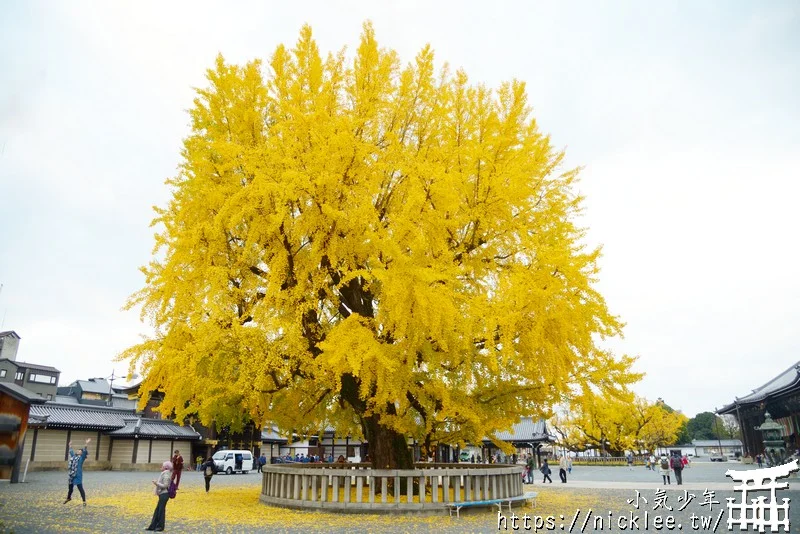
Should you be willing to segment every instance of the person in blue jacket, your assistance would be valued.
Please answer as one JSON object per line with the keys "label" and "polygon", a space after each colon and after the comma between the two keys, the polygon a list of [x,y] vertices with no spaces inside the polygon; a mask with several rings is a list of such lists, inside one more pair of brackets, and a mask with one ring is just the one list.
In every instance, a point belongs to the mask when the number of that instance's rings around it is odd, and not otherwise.
{"label": "person in blue jacket", "polygon": [[83,505],[86,506],[86,498],[84,489],[82,483],[82,478],[83,464],[88,455],[88,446],[91,441],[91,437],[85,441],[85,446],[77,453],[73,450],[71,440],[68,445],[69,447],[68,476],[68,494],[64,504],[70,501],[72,496],[74,486],[77,486],[83,502]]}

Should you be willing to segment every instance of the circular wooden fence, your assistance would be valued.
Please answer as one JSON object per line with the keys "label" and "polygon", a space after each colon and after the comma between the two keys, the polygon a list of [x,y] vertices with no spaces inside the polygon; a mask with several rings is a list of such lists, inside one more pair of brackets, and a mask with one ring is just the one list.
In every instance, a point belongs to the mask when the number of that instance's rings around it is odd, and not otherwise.
{"label": "circular wooden fence", "polygon": [[479,501],[521,496],[523,492],[521,474],[524,466],[495,464],[416,464],[413,470],[375,470],[368,464],[317,464],[279,464],[263,466],[261,501],[278,506],[346,512],[390,511],[404,513],[442,511],[448,503]]}

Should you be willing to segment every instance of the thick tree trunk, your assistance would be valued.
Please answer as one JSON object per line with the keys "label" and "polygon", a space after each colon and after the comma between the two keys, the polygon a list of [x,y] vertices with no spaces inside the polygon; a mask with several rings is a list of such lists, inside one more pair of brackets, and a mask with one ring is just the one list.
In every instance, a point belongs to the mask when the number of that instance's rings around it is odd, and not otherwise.
{"label": "thick tree trunk", "polygon": [[[362,431],[368,444],[370,459],[374,469],[413,469],[413,458],[405,436],[380,424],[377,416],[373,415],[369,416],[364,415],[367,410],[366,402],[359,397],[359,382],[357,378],[348,373],[342,375],[342,382],[341,393],[342,399],[350,405],[361,420]],[[387,406],[387,412],[393,415],[395,408],[390,402]]]}
{"label": "thick tree trunk", "polygon": [[413,458],[405,436],[379,424],[376,416],[362,418],[363,431],[369,446],[369,453],[373,469],[413,469]]}

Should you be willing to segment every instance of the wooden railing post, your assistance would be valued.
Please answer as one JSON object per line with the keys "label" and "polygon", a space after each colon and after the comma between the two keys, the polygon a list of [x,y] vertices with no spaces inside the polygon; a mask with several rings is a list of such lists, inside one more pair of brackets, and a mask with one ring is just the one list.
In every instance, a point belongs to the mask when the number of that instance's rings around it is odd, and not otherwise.
{"label": "wooden railing post", "polygon": [[340,477],[338,476],[333,476],[333,494],[331,502],[338,502],[339,492],[339,481]]}
{"label": "wooden railing post", "polygon": [[369,479],[369,503],[374,505],[375,501],[375,485],[376,483],[375,476],[370,476]]}

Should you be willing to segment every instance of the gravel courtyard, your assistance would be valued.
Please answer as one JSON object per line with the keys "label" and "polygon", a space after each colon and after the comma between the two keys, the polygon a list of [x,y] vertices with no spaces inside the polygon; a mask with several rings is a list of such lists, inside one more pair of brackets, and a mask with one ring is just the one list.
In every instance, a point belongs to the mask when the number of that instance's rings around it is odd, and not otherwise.
{"label": "gravel courtyard", "polygon": [[[603,532],[621,532],[617,520],[623,514],[627,526],[632,516],[639,516],[638,522],[625,530],[668,530],[667,526],[656,528],[653,516],[673,517],[676,530],[727,532],[726,497],[741,498],[732,491],[734,482],[725,476],[725,469],[746,469],[738,463],[719,464],[697,463],[685,472],[684,486],[668,485],[665,504],[674,510],[670,511],[656,504],[656,490],[663,487],[660,477],[642,467],[576,467],[565,485],[555,475],[553,484],[542,485],[540,476],[525,489],[540,492],[536,509],[514,507],[517,515],[541,516],[539,530],[568,531],[574,519],[573,532],[594,532],[598,515],[602,518]],[[450,518],[445,511],[441,516],[427,517],[375,515],[343,515],[285,510],[264,505],[258,501],[260,475],[214,476],[210,494],[204,491],[203,478],[199,473],[186,472],[178,496],[167,505],[167,532],[341,532],[403,532],[424,533],[499,532],[497,507],[462,511],[460,518]],[[156,501],[151,482],[156,473],[87,471],[84,477],[88,505],[83,508],[76,490],[71,503],[62,504],[66,494],[66,472],[29,472],[25,484],[0,483],[0,532],[31,533],[93,532],[112,533],[141,532],[148,525]],[[778,497],[800,502],[800,480],[792,479],[788,490],[779,491]],[[791,531],[800,533],[800,504],[790,509]],[[500,531],[513,531],[510,514],[504,509],[505,523],[500,524]],[[637,489],[641,498],[638,510],[635,506]],[[704,500],[719,501],[710,505],[700,505]],[[536,521],[533,517],[528,525],[533,529]],[[650,524],[644,525],[645,510]],[[549,530],[546,516],[552,517]],[[517,526],[524,531],[521,520]]]}

